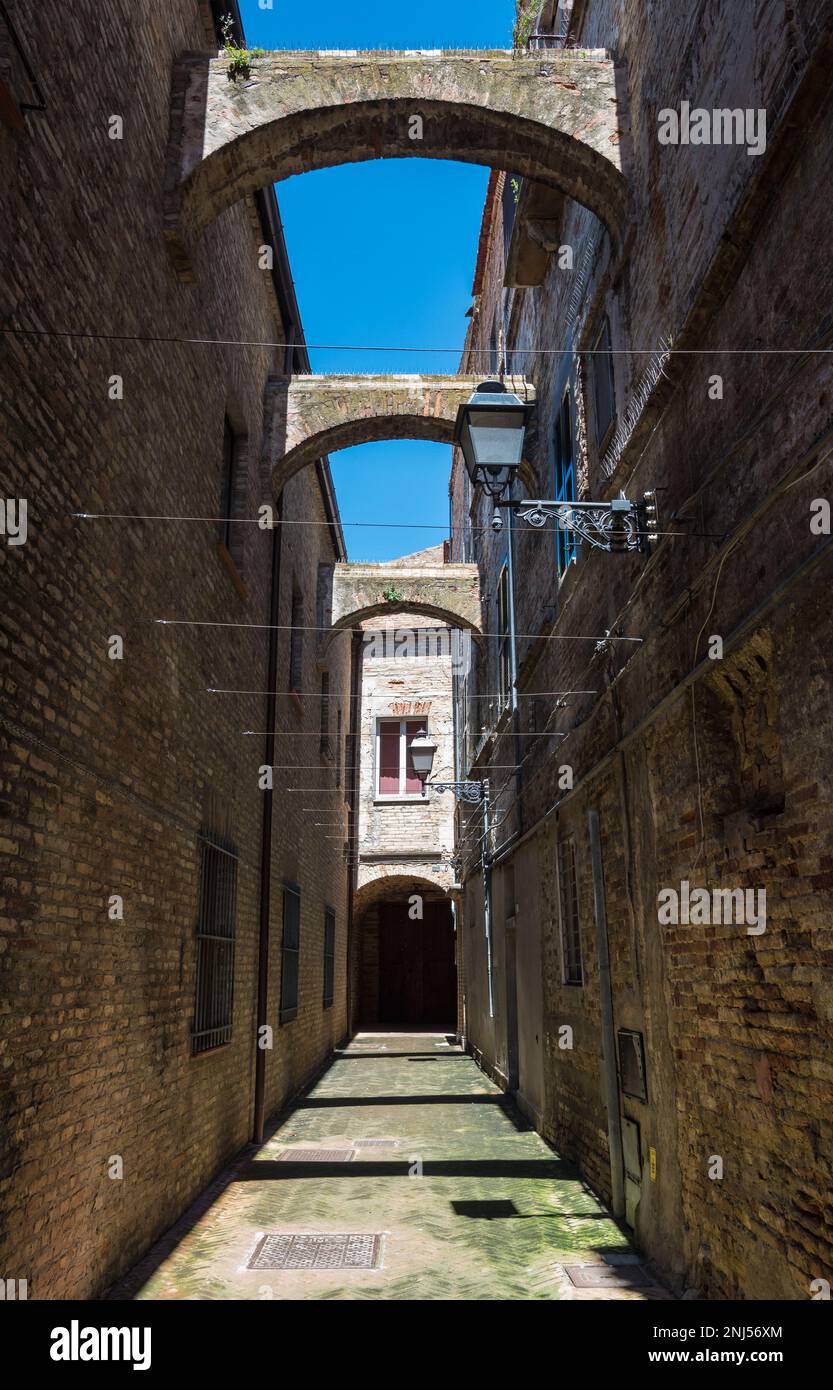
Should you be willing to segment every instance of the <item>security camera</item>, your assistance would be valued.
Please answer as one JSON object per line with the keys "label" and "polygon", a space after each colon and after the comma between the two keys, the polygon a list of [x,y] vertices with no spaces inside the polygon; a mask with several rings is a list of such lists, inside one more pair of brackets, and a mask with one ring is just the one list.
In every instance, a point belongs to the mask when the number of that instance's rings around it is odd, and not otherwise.
{"label": "security camera", "polygon": [[491,528],[493,532],[498,533],[502,530],[503,524],[503,518],[501,514],[498,510],[495,510],[491,520]]}

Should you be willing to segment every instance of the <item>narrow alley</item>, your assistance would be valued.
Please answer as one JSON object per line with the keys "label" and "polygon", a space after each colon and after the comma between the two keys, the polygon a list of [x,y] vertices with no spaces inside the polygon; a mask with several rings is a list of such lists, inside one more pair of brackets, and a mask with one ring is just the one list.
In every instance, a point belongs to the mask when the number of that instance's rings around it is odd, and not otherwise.
{"label": "narrow alley", "polygon": [[183,1330],[210,1366],[212,1336],[237,1347],[236,1317],[270,1340],[269,1301],[528,1302],[582,1305],[555,1333],[638,1375],[668,1338],[694,1338],[692,1360],[768,1359],[732,1340],[805,1335],[833,1294],[833,133],[833,0],[422,0],[419,5],[245,0],[0,0],[0,1202],[0,1308],[41,1323],[36,1349],[54,1362],[117,1359],[171,1375]]}
{"label": "narrow alley", "polygon": [[119,1299],[573,1299],[664,1299],[670,1297],[642,1267],[626,1236],[580,1179],[574,1167],[558,1157],[451,1038],[442,1034],[359,1033],[280,1122],[262,1147],[248,1152],[216,1181],[205,1195],[110,1295]]}

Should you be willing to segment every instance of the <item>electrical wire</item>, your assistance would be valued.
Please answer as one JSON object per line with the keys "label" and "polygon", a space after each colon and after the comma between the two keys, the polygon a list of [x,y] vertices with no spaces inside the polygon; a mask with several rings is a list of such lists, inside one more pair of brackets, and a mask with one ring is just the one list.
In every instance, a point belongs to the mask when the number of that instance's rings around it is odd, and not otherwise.
{"label": "electrical wire", "polygon": [[[336,634],[352,630],[349,628],[335,628],[331,626],[292,624],[243,623],[215,620],[193,620],[157,618],[149,621],[157,625],[204,627],[218,627],[239,629],[300,631]],[[590,641],[595,643],[609,641],[640,643],[645,639],[640,637],[628,636],[614,636],[608,633],[601,637],[570,634],[545,636],[540,633],[517,633],[515,639],[542,640]],[[479,638],[502,637],[507,634],[499,632],[476,632],[472,631],[472,635]]]}
{"label": "electrical wire", "polygon": [[[461,355],[466,346],[351,344],[295,342],[146,334],[106,333],[83,330],[64,330],[2,326],[0,332],[11,336],[73,341],[77,340],[132,343],[282,349],[304,347],[308,350],[440,354]],[[759,356],[829,355],[833,349],[817,348],[730,348],[679,349],[671,347],[671,356]],[[663,347],[617,349],[616,348],[582,348],[577,354],[581,357],[604,356],[654,356],[668,349]],[[561,356],[576,353],[575,344],[571,346],[512,348],[512,356]],[[470,356],[488,356],[492,349],[468,347]],[[324,375],[314,373],[304,375]]]}

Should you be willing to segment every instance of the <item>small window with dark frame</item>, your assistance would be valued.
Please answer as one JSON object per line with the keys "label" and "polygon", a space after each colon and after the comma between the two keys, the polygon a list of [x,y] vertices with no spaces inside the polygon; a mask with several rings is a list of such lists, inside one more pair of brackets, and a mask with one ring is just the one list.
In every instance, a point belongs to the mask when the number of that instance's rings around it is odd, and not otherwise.
{"label": "small window with dark frame", "polygon": [[570,836],[558,843],[559,901],[562,956],[562,976],[564,984],[579,986],[583,985],[583,973],[579,918],[575,836]]}
{"label": "small window with dark frame", "polygon": [[299,590],[294,590],[292,597],[289,659],[288,690],[298,693],[302,690],[303,668],[303,597]]}
{"label": "small window with dark frame", "polygon": [[508,566],[504,565],[500,573],[497,590],[497,646],[498,686],[501,710],[509,703],[511,692],[511,646]]}
{"label": "small window with dark frame", "polygon": [[283,890],[283,913],[281,959],[280,1023],[284,1024],[297,1018],[299,991],[300,923],[300,913],[301,901],[300,889],[295,885],[285,884]]}
{"label": "small window with dark frame", "polygon": [[335,762],[335,784],[337,789],[341,787],[342,781],[342,766],[343,748],[342,725],[342,712],[339,706],[336,713],[336,739]]}
{"label": "small window with dark frame", "polygon": [[335,946],[336,915],[334,910],[328,906],[325,910],[324,923],[324,949],[323,1008],[332,1007],[334,996]]}
{"label": "small window with dark frame", "polygon": [[593,386],[594,412],[597,444],[601,447],[616,415],[612,347],[609,320],[605,314],[593,344],[591,361]]}
{"label": "small window with dark frame", "polygon": [[233,1015],[234,959],[238,857],[234,845],[214,832],[204,830],[200,846],[200,877],[196,943],[196,973],[194,1018],[191,1034],[193,1056],[227,1044],[231,1039]]}
{"label": "small window with dark frame", "polygon": [[[574,448],[571,418],[570,393],[566,391],[556,421],[554,439],[554,495],[556,501],[571,502],[576,501]],[[563,575],[571,562],[577,558],[577,547],[575,533],[564,529],[559,526],[556,530],[556,562],[559,576]]]}

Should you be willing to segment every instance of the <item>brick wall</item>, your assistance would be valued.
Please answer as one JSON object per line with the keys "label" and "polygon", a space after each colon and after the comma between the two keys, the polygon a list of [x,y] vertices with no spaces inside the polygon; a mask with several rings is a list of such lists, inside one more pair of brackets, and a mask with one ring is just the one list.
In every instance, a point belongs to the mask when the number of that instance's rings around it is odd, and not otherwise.
{"label": "brick wall", "polygon": [[[162,190],[172,60],[180,52],[205,46],[204,8],[191,1],[60,5],[23,1],[14,20],[43,87],[48,110],[28,117],[23,131],[0,131],[3,219],[9,235],[0,291],[3,320],[34,332],[2,339],[5,426],[0,446],[4,496],[29,499],[28,543],[0,549],[2,577],[3,1044],[2,1273],[29,1281],[30,1298],[88,1297],[122,1273],[251,1134],[262,799],[257,772],[263,759],[271,534],[240,523],[236,567],[219,551],[216,524],[135,519],[154,516],[217,517],[220,506],[224,414],[237,430],[246,467],[240,513],[252,518],[265,500],[274,457],[261,457],[267,379],[284,368],[282,349],[188,344],[186,338],[281,342],[285,336],[270,275],[257,267],[263,232],[252,205],[239,203],[208,229],[197,254],[195,285],[177,282],[162,239]],[[346,870],[339,842],[321,842],[294,787],[332,785],[332,770],[319,759],[318,653],[315,633],[305,633],[302,697],[287,697],[288,633],[280,632],[276,759],[295,770],[276,772],[269,1013],[276,1035],[267,1059],[267,1104],[273,1110],[319,1066],[345,1030]],[[203,826],[229,834],[239,854],[233,1026],[230,1044],[192,1059],[200,840]],[[306,623],[314,627],[318,565],[338,558],[313,469],[285,489],[284,516],[316,524],[285,528],[280,622],[289,624],[293,583],[302,590]],[[280,884],[286,876],[302,886],[299,1018],[279,1029]],[[337,912],[336,998],[332,1009],[321,1008],[324,905]],[[331,700],[347,711],[349,638],[329,655]],[[128,514],[133,520],[77,521],[77,511]],[[157,626],[157,618],[262,626]],[[124,660],[108,660],[108,638],[124,638]],[[111,894],[123,896],[124,920],[107,918]],[[112,339],[51,336],[47,330],[118,335]],[[122,376],[123,399],[107,398],[111,376]],[[113,114],[123,117],[123,140],[107,136]],[[123,1159],[123,1179],[107,1176],[112,1154]],[[343,817],[343,793],[331,791],[332,809]],[[210,696],[207,686],[251,693]]]}
{"label": "brick wall", "polygon": [[[558,241],[574,249],[572,273],[551,257],[542,288],[505,291],[501,182],[494,183],[479,256],[476,310],[461,370],[487,354],[495,323],[508,322],[508,369],[533,376],[539,413],[529,452],[537,496],[553,496],[553,426],[565,389],[570,389],[579,495],[598,498],[660,486],[660,529],[684,533],[663,538],[650,563],[586,550],[558,582],[552,533],[518,534],[519,687],[523,691],[579,690],[560,708],[551,697],[521,698],[523,784],[520,803],[510,782],[497,809],[494,848],[504,863],[525,855],[523,879],[539,906],[542,935],[544,1078],[543,1130],[607,1198],[611,1190],[601,1052],[599,980],[587,824],[589,809],[600,815],[615,1025],[644,1033],[648,1102],[621,1096],[621,1113],[641,1127],[641,1196],[634,1219],[637,1241],[677,1284],[717,1298],[804,1298],[831,1266],[829,1083],[830,997],[830,743],[829,540],[809,532],[810,500],[830,493],[831,371],[821,353],[749,354],[748,348],[829,346],[830,266],[818,253],[833,135],[819,5],[788,18],[767,4],[714,2],[704,17],[685,8],[586,4],[579,41],[608,46],[622,63],[633,226],[621,259],[590,214],[568,202],[558,214]],[[704,107],[767,108],[768,150],[758,159],[737,148],[659,146],[656,112],[685,100]],[[698,352],[674,357],[620,451],[597,439],[589,350],[605,312],[610,319],[617,415],[620,424],[662,338]],[[658,920],[657,893],[684,880],[710,888],[767,888],[767,931],[749,936],[742,925],[664,926]],[[556,867],[557,843],[571,833],[576,838],[583,987],[564,985]],[[482,932],[466,927],[468,1033],[489,1066],[506,1053],[505,1025],[484,1008]],[[484,529],[475,556],[492,606],[504,539]],[[506,721],[481,751],[475,774],[511,760]],[[469,517],[469,497],[458,459],[451,484],[456,526]],[[470,858],[467,912],[481,913],[478,865]],[[480,689],[495,690],[495,643],[476,676]],[[708,660],[710,635],[723,636],[723,660]],[[475,499],[473,521],[487,525],[491,505]],[[559,785],[558,767],[573,769],[574,790]],[[608,631],[642,641],[595,644]],[[723,1179],[708,1176],[713,1156],[723,1158]],[[715,373],[723,378],[722,399],[708,394]],[[572,1048],[558,1045],[564,1025],[573,1029]]]}

